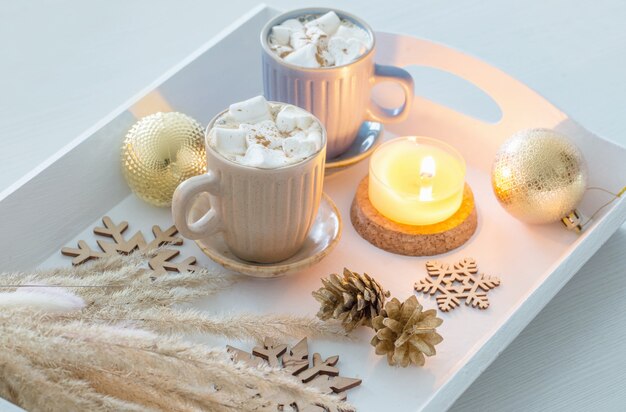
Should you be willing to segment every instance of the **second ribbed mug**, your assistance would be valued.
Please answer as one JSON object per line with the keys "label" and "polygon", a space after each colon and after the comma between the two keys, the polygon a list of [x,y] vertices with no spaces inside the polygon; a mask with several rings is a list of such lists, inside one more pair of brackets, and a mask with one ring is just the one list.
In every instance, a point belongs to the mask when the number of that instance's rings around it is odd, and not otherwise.
{"label": "second ribbed mug", "polygon": [[[265,97],[269,100],[284,102],[298,106],[312,113],[324,124],[327,134],[327,158],[332,159],[347,150],[356,138],[360,126],[365,119],[384,123],[404,120],[407,115],[413,98],[414,84],[411,75],[406,71],[397,67],[374,64],[375,46],[375,35],[369,25],[360,19],[348,13],[334,9],[316,8],[305,8],[291,11],[278,15],[267,23],[261,32],[263,79]],[[271,50],[268,39],[273,27],[287,20],[309,15],[322,15],[333,10],[341,19],[345,19],[365,30],[371,38],[371,47],[357,59],[346,65],[315,68],[300,67],[286,62]],[[393,109],[384,108],[371,100],[371,91],[374,85],[384,81],[395,81],[402,87],[405,97],[404,103],[400,107]]]}
{"label": "second ribbed mug", "polygon": [[[174,194],[172,202],[172,212],[175,225],[183,236],[190,239],[202,239],[221,231],[226,243],[233,254],[244,260],[263,263],[274,263],[290,258],[301,248],[316,217],[322,196],[326,145],[326,136],[323,126],[321,130],[322,145],[319,150],[304,160],[283,167],[264,169],[239,164],[224,157],[209,144],[209,135],[217,119],[228,111],[224,111],[211,120],[206,131],[207,173],[190,178],[179,185]],[[203,192],[209,194],[211,209],[196,222],[189,222],[189,216],[196,197]],[[283,103],[269,102],[283,107]]]}

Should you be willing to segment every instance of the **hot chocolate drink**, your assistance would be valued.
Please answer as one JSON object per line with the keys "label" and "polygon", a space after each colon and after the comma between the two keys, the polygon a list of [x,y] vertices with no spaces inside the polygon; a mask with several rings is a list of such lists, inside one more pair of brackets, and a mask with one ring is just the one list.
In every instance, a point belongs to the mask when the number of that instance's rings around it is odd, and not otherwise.
{"label": "hot chocolate drink", "polygon": [[[260,95],[251,99],[231,105],[229,109],[219,113],[208,123],[206,137],[207,173],[189,178],[179,185],[173,196],[172,211],[175,225],[182,235],[191,239],[203,239],[220,233],[230,252],[239,259],[262,263],[275,263],[292,257],[301,249],[316,218],[322,196],[326,150],[326,132],[317,119],[307,112],[289,104],[268,102]],[[193,222],[191,211],[199,194],[208,195],[210,209],[196,213]]]}
{"label": "hot chocolate drink", "polygon": [[232,104],[228,110],[216,120],[214,126],[209,132],[208,144],[224,157],[241,165],[267,169],[279,168],[304,161],[321,150],[323,146],[322,130],[319,121],[312,115],[304,110],[292,105],[279,103],[269,103],[261,95],[245,101]]}
{"label": "hot chocolate drink", "polygon": [[353,62],[370,49],[373,42],[367,31],[347,19],[340,19],[334,10],[322,15],[303,15],[296,19],[289,19],[273,27],[268,38],[271,49],[287,63],[302,67],[313,68],[340,66]]}

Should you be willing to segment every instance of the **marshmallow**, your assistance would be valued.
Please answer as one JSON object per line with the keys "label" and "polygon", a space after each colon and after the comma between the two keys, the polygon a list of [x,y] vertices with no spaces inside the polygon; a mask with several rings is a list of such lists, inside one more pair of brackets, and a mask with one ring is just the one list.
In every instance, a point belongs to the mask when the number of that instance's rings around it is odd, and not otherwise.
{"label": "marshmallow", "polygon": [[314,68],[320,67],[320,64],[317,59],[317,47],[313,44],[308,44],[298,49],[285,57],[284,56],[284,61],[291,64],[303,67]]}
{"label": "marshmallow", "polygon": [[273,26],[272,31],[271,38],[275,43],[280,45],[285,46],[289,45],[292,30],[290,28],[282,26]]}
{"label": "marshmallow", "polygon": [[303,140],[307,138],[307,132],[300,130],[293,132],[290,136],[290,138],[295,138],[301,140]]}
{"label": "marshmallow", "polygon": [[301,131],[296,132],[290,137],[283,140],[283,150],[290,158],[305,158],[310,156],[320,150],[322,146],[322,132],[318,125],[318,128],[311,127],[307,132]]}
{"label": "marshmallow", "polygon": [[301,142],[304,140],[294,137],[288,137],[283,142],[283,150],[288,157],[299,157],[300,148]]}
{"label": "marshmallow", "polygon": [[311,43],[310,39],[307,35],[304,30],[296,30],[291,32],[289,44],[295,51],[302,48]]}
{"label": "marshmallow", "polygon": [[316,151],[321,149],[322,143],[322,136],[321,131],[309,131],[307,136],[305,140],[310,141],[311,141],[315,144],[316,150]]}
{"label": "marshmallow", "polygon": [[266,120],[272,120],[272,117],[268,103],[263,96],[256,96],[256,97],[230,105],[229,114],[238,122],[251,124]]}
{"label": "marshmallow", "polygon": [[283,140],[283,150],[289,157],[294,158],[306,158],[312,155],[318,151],[318,148],[314,139],[306,138],[302,139],[295,137],[291,137]]}
{"label": "marshmallow", "polygon": [[272,47],[272,50],[282,58],[286,57],[289,54],[294,50],[292,47],[288,46],[279,46],[281,45]]}
{"label": "marshmallow", "polygon": [[291,163],[284,152],[281,150],[274,150],[266,149],[265,154],[264,152],[265,158],[265,163],[260,167],[269,168],[276,168],[283,167]]}
{"label": "marshmallow", "polygon": [[[313,120],[314,120],[313,116],[303,110],[300,110],[300,114],[296,119],[297,127],[302,130],[306,130],[307,129],[314,123]],[[316,121],[315,124],[319,129],[319,123],[318,125]]]}
{"label": "marshmallow", "polygon": [[243,124],[239,127],[247,132],[246,140],[249,146],[254,144],[258,144],[268,148],[274,149],[281,147],[280,141],[282,138],[281,134],[273,120],[266,120],[261,122],[260,122],[253,125]]}
{"label": "marshmallow", "polygon": [[314,150],[311,154],[313,154],[317,152],[321,149],[322,145],[321,144],[321,137],[320,139],[312,138],[308,138],[304,141],[309,142],[310,142],[313,144]]}
{"label": "marshmallow", "polygon": [[351,39],[355,39],[360,41],[364,46],[370,44],[371,40],[369,34],[364,30],[359,27],[355,26],[340,25],[333,37],[337,37],[342,38],[346,40]]}
{"label": "marshmallow", "polygon": [[322,49],[320,56],[323,61],[323,66],[326,67],[334,66],[335,64],[335,60],[332,54],[326,49]]}
{"label": "marshmallow", "polygon": [[304,26],[298,19],[289,19],[280,24],[280,26],[288,28],[295,31],[296,30],[303,30]]}
{"label": "marshmallow", "polygon": [[307,37],[309,38],[311,42],[319,46],[326,46],[328,39],[328,35],[322,30],[315,26],[307,27],[305,32]]}
{"label": "marshmallow", "polygon": [[269,149],[257,144],[253,145],[249,146],[244,156],[238,158],[238,162],[244,165],[253,167],[270,169],[282,167],[290,163],[284,153],[278,150]]}
{"label": "marshmallow", "polygon": [[242,156],[237,159],[238,163],[248,166],[257,167],[263,163],[264,159],[263,151],[264,147],[260,145],[250,145],[247,149],[244,156]]}
{"label": "marshmallow", "polygon": [[276,117],[276,125],[281,132],[285,133],[289,133],[295,129],[297,125],[295,109],[293,106],[284,106],[281,110]]}
{"label": "marshmallow", "polygon": [[312,116],[306,112],[293,106],[284,106],[276,117],[276,125],[281,132],[286,133],[292,132],[294,129],[298,128],[302,130],[306,130],[310,126],[313,121]]}
{"label": "marshmallow", "polygon": [[[321,134],[321,127],[319,122],[313,122],[305,129],[309,132],[315,131],[319,131]],[[311,115],[311,120],[315,119],[312,116]],[[304,128],[303,129],[304,131]]]}
{"label": "marshmallow", "polygon": [[353,39],[346,40],[342,38],[334,37],[329,40],[328,50],[335,60],[335,66],[347,64],[357,59],[361,55],[362,45],[360,41]]}
{"label": "marshmallow", "polygon": [[341,21],[335,12],[331,11],[311,21],[305,25],[307,28],[312,27],[318,27],[328,35],[333,35],[337,30],[341,24]]}
{"label": "marshmallow", "polygon": [[218,152],[234,155],[243,155],[246,151],[246,136],[247,134],[245,130],[228,128],[215,127],[212,130],[215,146]]}

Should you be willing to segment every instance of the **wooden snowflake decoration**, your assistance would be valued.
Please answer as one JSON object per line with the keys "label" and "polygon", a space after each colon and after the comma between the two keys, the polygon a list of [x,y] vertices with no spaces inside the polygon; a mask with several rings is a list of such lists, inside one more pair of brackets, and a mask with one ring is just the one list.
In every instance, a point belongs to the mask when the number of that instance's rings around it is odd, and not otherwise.
{"label": "wooden snowflake decoration", "polygon": [[[291,348],[284,344],[277,343],[271,339],[265,338],[263,346],[254,347],[251,354],[231,346],[226,347],[235,361],[242,362],[254,367],[265,365],[282,368],[285,372],[297,377],[305,385],[314,387],[326,394],[337,394],[341,400],[346,400],[347,396],[345,392],[361,384],[361,379],[349,378],[339,376],[339,370],[336,366],[339,360],[339,356],[333,356],[323,359],[319,353],[314,353],[310,364],[307,338],[303,339]],[[283,411],[288,412],[318,412],[329,411],[329,408],[322,405],[299,405],[296,401],[284,398],[280,395],[264,393],[260,394],[253,388],[249,388],[250,396],[267,400],[259,410],[265,412]]]}
{"label": "wooden snowflake decoration", "polygon": [[[156,225],[151,229],[155,238],[148,243],[140,230],[127,240],[124,236],[124,232],[128,229],[128,222],[124,221],[118,224],[114,223],[110,217],[106,216],[102,219],[103,227],[95,227],[93,230],[96,235],[111,238],[112,242],[97,239],[99,250],[91,248],[85,240],[79,240],[77,248],[64,247],[61,251],[62,255],[73,257],[72,264],[79,265],[90,260],[120,254],[129,254],[136,250],[143,251],[153,250],[164,245],[181,245],[183,241],[182,237],[175,236],[178,232],[174,225],[165,230]],[[149,267],[154,271],[156,275],[165,274],[169,271],[176,272],[184,272],[196,270],[196,257],[189,257],[177,263],[171,260],[179,254],[179,250],[165,248],[160,250],[157,254],[149,260]]]}
{"label": "wooden snowflake decoration", "polygon": [[432,295],[437,293],[436,300],[440,310],[446,312],[459,306],[461,300],[465,299],[465,304],[482,309],[488,308],[489,303],[486,292],[500,285],[499,278],[478,273],[477,262],[472,258],[466,258],[452,265],[436,261],[427,261],[426,266],[429,276],[415,283],[414,290]]}

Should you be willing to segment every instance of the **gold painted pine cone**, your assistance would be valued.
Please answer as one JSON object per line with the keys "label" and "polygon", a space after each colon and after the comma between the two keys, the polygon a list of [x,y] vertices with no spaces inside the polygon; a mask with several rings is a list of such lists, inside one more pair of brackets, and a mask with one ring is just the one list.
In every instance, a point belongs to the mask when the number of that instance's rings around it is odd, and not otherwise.
{"label": "gold painted pine cone", "polygon": [[321,306],[317,315],[321,320],[336,319],[340,320],[348,332],[361,325],[372,327],[372,319],[380,314],[386,299],[389,295],[377,281],[368,275],[356,273],[344,268],[343,277],[333,273],[328,279],[322,279],[323,287],[311,293]]}
{"label": "gold painted pine cone", "polygon": [[425,356],[432,356],[436,354],[435,346],[444,340],[435,329],[442,324],[443,320],[436,317],[437,312],[433,309],[422,311],[423,307],[419,304],[415,296],[412,296],[403,303],[394,298],[386,304],[380,315],[373,319],[373,327],[376,333],[370,344],[376,348],[375,352],[379,355],[387,355],[388,364],[406,367],[412,364],[423,366],[425,362]]}

